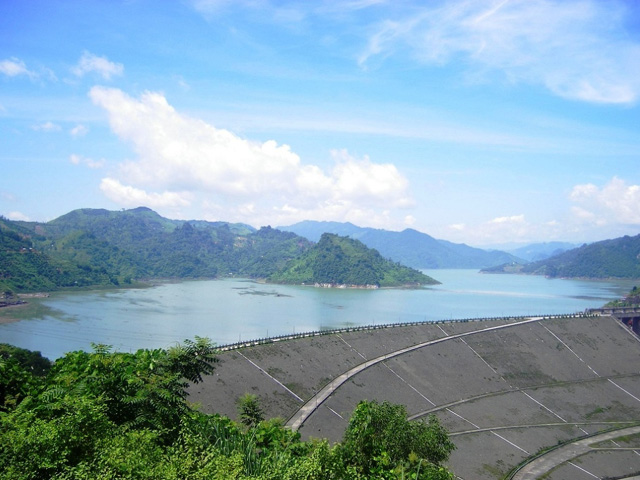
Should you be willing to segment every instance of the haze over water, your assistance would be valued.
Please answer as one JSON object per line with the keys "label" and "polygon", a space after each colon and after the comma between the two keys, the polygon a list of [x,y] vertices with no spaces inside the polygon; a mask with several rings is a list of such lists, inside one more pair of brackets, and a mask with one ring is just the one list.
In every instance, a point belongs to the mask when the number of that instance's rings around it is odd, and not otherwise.
{"label": "haze over water", "polygon": [[505,316],[570,313],[601,306],[609,300],[621,297],[633,287],[633,281],[613,282],[551,279],[535,276],[481,274],[474,270],[435,270],[426,272],[443,284],[416,290],[351,290],[260,284],[250,280],[230,279],[169,283],[150,288],[53,294],[50,298],[34,300],[39,304],[28,310],[14,309],[3,316],[13,315],[22,320],[12,323],[0,324],[0,341],[37,351],[52,359],[74,350],[91,350],[91,343],[108,344],[121,351],[134,351],[140,348],[166,347],[194,336],[209,337],[219,345],[273,336],[349,326]]}

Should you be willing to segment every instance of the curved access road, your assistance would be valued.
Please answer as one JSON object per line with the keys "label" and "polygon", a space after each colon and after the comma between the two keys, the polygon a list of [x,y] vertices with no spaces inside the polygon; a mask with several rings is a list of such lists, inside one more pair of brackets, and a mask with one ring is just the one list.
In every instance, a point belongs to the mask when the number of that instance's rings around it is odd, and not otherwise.
{"label": "curved access road", "polygon": [[[600,442],[617,438],[625,435],[640,434],[640,426],[636,426],[623,428],[591,436],[569,443],[536,457],[516,471],[510,478],[513,480],[532,480],[540,478],[550,471],[564,463],[572,460],[593,450],[602,450],[602,448],[595,449],[590,445]],[[614,450],[617,448],[612,448],[609,450]]]}
{"label": "curved access road", "polygon": [[370,360],[364,362],[349,370],[332,380],[315,395],[308,400],[288,421],[286,425],[294,430],[298,430],[316,409],[338,388],[355,375],[372,366],[387,360],[424,347],[468,336],[495,330],[503,329],[525,324],[536,322],[548,317],[532,317],[528,319],[506,324],[476,330],[448,336],[421,343],[385,354]]}

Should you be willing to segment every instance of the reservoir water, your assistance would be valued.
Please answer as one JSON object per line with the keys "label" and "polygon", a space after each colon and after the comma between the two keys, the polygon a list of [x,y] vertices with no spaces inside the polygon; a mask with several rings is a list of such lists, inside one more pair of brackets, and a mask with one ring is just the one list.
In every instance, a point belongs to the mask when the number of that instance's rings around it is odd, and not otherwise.
{"label": "reservoir water", "polygon": [[28,307],[13,308],[0,314],[19,321],[0,324],[0,343],[7,343],[42,352],[45,357],[55,359],[72,350],[90,350],[92,343],[108,344],[120,351],[165,347],[195,336],[208,337],[220,345],[272,336],[351,326],[406,322],[508,316],[573,313],[600,306],[612,299],[620,298],[633,287],[634,281],[593,281],[552,279],[536,276],[482,274],[474,270],[434,270],[425,272],[443,284],[421,289],[382,289],[378,290],[326,289],[311,287],[262,284],[242,279],[225,279],[161,284],[150,288],[56,293],[47,298],[31,300]]}

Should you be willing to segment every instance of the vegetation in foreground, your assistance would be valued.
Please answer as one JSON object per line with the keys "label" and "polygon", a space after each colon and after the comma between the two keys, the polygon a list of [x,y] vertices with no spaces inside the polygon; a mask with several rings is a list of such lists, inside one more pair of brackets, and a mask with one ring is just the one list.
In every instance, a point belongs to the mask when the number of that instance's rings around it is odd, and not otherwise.
{"label": "vegetation in foreground", "polygon": [[36,353],[5,345],[0,345],[0,479],[14,480],[41,479],[265,479],[452,479],[453,475],[442,465],[454,448],[445,430],[433,416],[426,422],[408,422],[404,406],[368,401],[361,402],[354,412],[342,442],[332,446],[325,440],[301,441],[299,434],[285,428],[279,419],[264,420],[255,396],[247,395],[238,400],[240,424],[222,416],[202,413],[188,405],[186,389],[188,382],[199,382],[215,369],[215,350],[207,339],[197,338],[167,350],[140,350],[135,353],[113,353],[108,346],[96,345],[93,352],[72,352],[51,364]]}

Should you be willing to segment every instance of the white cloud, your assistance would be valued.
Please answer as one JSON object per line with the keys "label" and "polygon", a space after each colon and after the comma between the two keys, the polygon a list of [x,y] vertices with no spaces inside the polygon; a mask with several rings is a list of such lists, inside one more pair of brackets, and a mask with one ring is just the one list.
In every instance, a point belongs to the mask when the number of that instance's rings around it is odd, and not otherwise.
{"label": "white cloud", "polygon": [[429,4],[406,18],[384,21],[369,39],[369,44],[358,60],[365,67],[376,57],[384,58],[407,49],[420,62],[432,65],[451,63],[465,64],[471,74],[481,77],[496,71],[503,72],[506,80],[514,82],[526,82],[543,85],[557,95],[570,99],[600,103],[633,103],[640,93],[640,44],[625,33],[625,4],[620,2],[601,2],[594,0],[502,0],[456,0],[434,6]]}
{"label": "white cloud", "polygon": [[0,73],[1,73],[7,76],[13,77],[21,75],[25,75],[31,78],[38,76],[35,73],[27,69],[26,65],[23,61],[16,58],[11,58],[0,61]]}
{"label": "white cloud", "polygon": [[555,228],[553,224],[548,224],[545,226],[535,224],[528,221],[522,213],[518,215],[504,216],[494,218],[484,222],[476,224],[466,224],[460,223],[448,225],[447,229],[443,233],[453,241],[468,242],[468,239],[473,239],[472,244],[476,246],[481,245],[494,245],[503,243],[507,239],[512,242],[526,242],[537,241],[541,238],[555,238]]}
{"label": "white cloud", "polygon": [[87,134],[89,130],[87,127],[81,124],[79,124],[69,130],[69,134],[74,137],[78,137],[83,136]]}
{"label": "white cloud", "polygon": [[615,222],[630,225],[640,225],[640,185],[629,185],[622,179],[615,177],[602,187],[591,184],[575,185],[570,194],[570,200],[578,205],[574,206],[572,210],[575,216],[582,220],[599,225]]}
{"label": "white cloud", "polygon": [[334,184],[335,190],[334,194],[340,199],[347,199],[355,201],[368,201],[378,202],[382,205],[398,207],[412,206],[413,202],[406,194],[408,187],[408,180],[402,176],[393,164],[376,164],[371,162],[367,155],[360,161],[350,155],[346,150],[335,150],[331,152],[334,159],[337,163],[333,170],[332,175],[335,180]]}
{"label": "white cloud", "polygon": [[467,242],[472,239],[472,245],[497,245],[504,244],[507,238],[509,242],[522,243],[557,240],[579,242],[586,242],[628,235],[635,235],[640,225],[640,185],[630,184],[615,176],[602,187],[591,183],[575,185],[568,196],[571,204],[566,212],[559,219],[531,221],[523,214],[497,217],[482,223],[470,224],[451,224],[439,234],[453,241]]}
{"label": "white cloud", "polygon": [[525,221],[524,215],[517,215],[513,216],[498,217],[493,219],[488,223],[493,224],[501,224],[508,225],[508,224],[512,225],[523,224]]}
{"label": "white cloud", "polygon": [[356,159],[343,150],[331,152],[336,166],[327,174],[316,165],[304,164],[288,145],[280,145],[272,139],[262,143],[242,138],[227,130],[217,128],[202,121],[179,113],[159,93],[145,93],[137,100],[117,89],[94,86],[89,94],[94,103],[107,111],[112,130],[121,139],[130,143],[138,156],[135,160],[122,162],[117,178],[104,179],[103,192],[109,192],[110,198],[143,198],[150,195],[146,191],[162,191],[161,198],[168,198],[171,192],[190,192],[197,195],[199,204],[225,204],[227,219],[235,215],[236,219],[255,224],[295,221],[307,218],[360,219],[387,223],[393,217],[387,209],[408,207],[412,204],[408,182],[394,165],[373,163],[368,157]]}
{"label": "white cloud", "polygon": [[406,226],[411,226],[415,224],[416,222],[416,218],[412,215],[408,215],[404,217],[404,222]]}
{"label": "white cloud", "polygon": [[103,167],[105,163],[105,159],[99,160],[95,160],[75,154],[71,154],[70,157],[70,162],[75,165],[85,165],[90,168],[94,169],[98,169]]}
{"label": "white cloud", "polygon": [[8,213],[7,213],[6,217],[10,220],[19,221],[30,221],[30,218],[21,212],[17,211],[13,211]]}
{"label": "white cloud", "polygon": [[34,125],[32,128],[37,131],[50,132],[56,132],[61,130],[61,127],[53,122],[48,121],[41,124]]}
{"label": "white cloud", "polygon": [[146,192],[145,190],[121,184],[118,180],[106,177],[102,180],[100,186],[101,191],[111,200],[121,205],[132,207],[142,206],[146,206],[154,208],[163,207],[182,207],[191,205],[190,194],[173,192],[151,193]]}
{"label": "white cloud", "polygon": [[109,61],[106,57],[101,57],[86,51],[84,51],[77,65],[72,68],[72,73],[79,77],[81,77],[88,73],[94,72],[101,76],[104,80],[110,80],[112,76],[117,76],[122,75],[124,68],[122,64]]}

